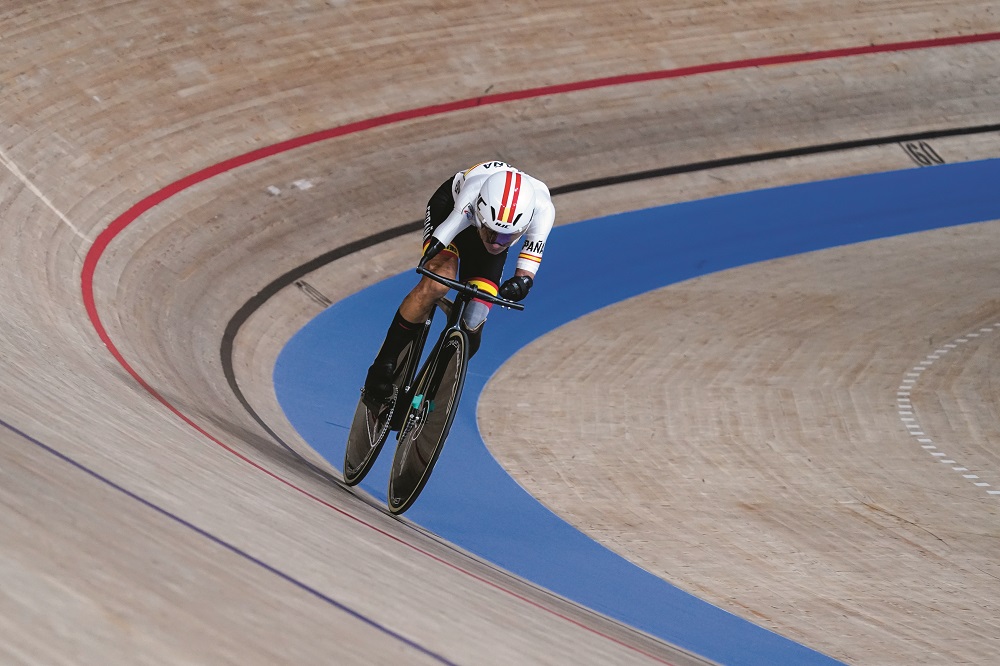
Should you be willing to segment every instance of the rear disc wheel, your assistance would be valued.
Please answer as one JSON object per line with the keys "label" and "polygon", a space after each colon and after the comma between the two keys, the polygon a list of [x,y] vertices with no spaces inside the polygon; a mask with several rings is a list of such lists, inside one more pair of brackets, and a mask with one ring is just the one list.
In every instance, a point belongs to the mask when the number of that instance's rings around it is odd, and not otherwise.
{"label": "rear disc wheel", "polygon": [[398,412],[406,407],[398,403],[402,385],[406,380],[405,376],[415,343],[410,342],[406,345],[397,359],[392,395],[382,407],[373,411],[363,400],[359,400],[352,422],[346,445],[343,472],[344,481],[349,486],[358,485],[374,464],[392,428],[393,421],[398,419]]}

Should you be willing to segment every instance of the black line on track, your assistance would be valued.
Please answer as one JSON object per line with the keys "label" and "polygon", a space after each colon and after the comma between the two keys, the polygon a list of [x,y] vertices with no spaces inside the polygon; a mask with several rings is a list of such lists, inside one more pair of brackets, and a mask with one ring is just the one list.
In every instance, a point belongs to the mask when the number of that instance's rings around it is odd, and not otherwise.
{"label": "black line on track", "polygon": [[1000,124],[992,124],[972,127],[930,131],[840,142],[760,153],[752,155],[717,159],[606,177],[552,188],[552,195],[583,191],[595,188],[634,182],[661,177],[718,168],[847,150],[912,141],[923,141],[940,138],[986,133],[1000,131]]}
{"label": "black line on track", "polygon": [[[256,311],[280,291],[313,271],[333,262],[385,242],[422,229],[423,219],[397,226],[349,243],[324,253],[274,279],[240,307],[226,325],[220,346],[221,360],[225,376],[232,392],[248,414],[279,444],[320,477],[347,490],[341,479],[332,476],[325,470],[314,464],[285,442],[259,415],[249,403],[239,386],[235,376],[233,361],[234,342],[242,327]],[[697,162],[623,174],[562,185],[550,188],[551,195],[555,196],[686,173],[819,154],[912,141],[926,141],[931,139],[1000,132],[1000,124],[987,125],[912,133],[824,144]],[[404,521],[399,522],[459,554],[464,553],[414,524]],[[362,495],[355,495],[358,499],[389,516],[388,512],[382,505],[374,505]],[[479,563],[498,573],[509,576],[507,572],[486,561],[476,559]],[[548,595],[552,593],[527,581],[522,582]],[[567,599],[562,600],[579,609],[580,605]]]}
{"label": "black line on track", "polygon": [[[1000,131],[1000,124],[991,124],[838,142],[691,163],[616,175],[553,187],[549,190],[555,196],[667,176],[727,167],[890,144],[987,133]],[[220,351],[223,370],[231,391],[247,412],[274,440],[325,478],[330,475],[309,462],[279,437],[256,412],[247,400],[236,380],[232,358],[234,341],[241,328],[256,310],[282,289],[315,270],[352,254],[421,229],[423,220],[400,225],[352,242],[322,254],[273,280],[239,308],[227,324],[221,342]]]}
{"label": "black line on track", "polygon": [[220,350],[222,365],[226,379],[234,395],[248,413],[274,440],[323,477],[329,479],[328,473],[307,460],[278,436],[257,413],[249,403],[240,388],[236,379],[232,359],[234,342],[243,324],[272,297],[282,289],[315,270],[344,257],[412,232],[422,229],[423,220],[397,226],[347,244],[326,252],[282,275],[267,285],[239,308],[227,324],[222,338]]}

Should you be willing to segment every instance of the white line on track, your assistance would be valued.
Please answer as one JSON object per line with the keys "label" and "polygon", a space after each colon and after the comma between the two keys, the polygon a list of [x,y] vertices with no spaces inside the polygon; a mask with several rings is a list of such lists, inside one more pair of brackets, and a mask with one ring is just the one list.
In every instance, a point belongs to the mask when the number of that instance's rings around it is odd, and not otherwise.
{"label": "white line on track", "polygon": [[17,178],[69,227],[78,237],[88,243],[92,242],[50,201],[38,187],[34,185],[2,149],[0,149],[0,163]]}
{"label": "white line on track", "polygon": [[[916,386],[917,379],[903,379],[897,393],[897,408],[900,420],[910,435],[916,437],[922,448],[940,463],[953,465],[952,470],[961,473],[963,478],[972,483],[975,487],[985,489],[989,496],[1000,496],[1000,490],[993,489],[990,483],[982,481],[977,474],[968,473],[968,468],[960,465],[954,460],[949,458],[947,453],[939,451],[933,440],[924,433],[915,415],[916,410],[911,402],[910,393]],[[982,335],[991,332],[1000,327],[1000,322],[992,326],[980,328],[978,332],[969,333],[937,349],[910,371],[904,373],[905,377],[911,378],[915,377],[920,378],[923,372],[930,369],[934,362],[946,356],[950,351],[959,349],[961,345],[974,341]]]}

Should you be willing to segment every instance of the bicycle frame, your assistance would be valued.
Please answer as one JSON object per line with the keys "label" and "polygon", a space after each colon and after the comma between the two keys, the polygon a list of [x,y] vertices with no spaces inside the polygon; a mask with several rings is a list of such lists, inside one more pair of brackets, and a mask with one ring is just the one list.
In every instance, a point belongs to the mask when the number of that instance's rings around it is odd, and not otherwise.
{"label": "bicycle frame", "polygon": [[[404,411],[390,477],[388,499],[390,512],[397,515],[405,511],[416,499],[430,475],[446,439],[461,396],[469,358],[467,333],[461,324],[468,302],[477,299],[512,309],[523,310],[523,306],[483,291],[474,285],[453,280],[419,267],[417,272],[456,291],[457,295],[453,302],[443,298],[435,305],[447,313],[447,324],[418,372],[407,380],[407,386],[397,399],[397,404],[401,399]],[[422,354],[422,350],[414,349],[414,353]]]}
{"label": "bicycle frame", "polygon": [[478,299],[510,309],[521,311],[525,308],[522,304],[500,298],[480,289],[474,285],[447,278],[422,267],[418,267],[415,272],[442,284],[457,292],[458,296],[453,301],[443,297],[435,303],[435,309],[440,308],[447,316],[446,324],[430,354],[423,364],[419,363],[426,341],[426,332],[430,328],[429,324],[433,320],[434,309],[429,316],[424,334],[415,349],[416,361],[411,366],[411,371],[403,384],[402,395],[407,400],[413,397],[406,394],[411,390],[415,380],[430,361],[443,340],[448,336],[449,332],[457,329],[467,336],[461,326],[461,321],[470,300]]}

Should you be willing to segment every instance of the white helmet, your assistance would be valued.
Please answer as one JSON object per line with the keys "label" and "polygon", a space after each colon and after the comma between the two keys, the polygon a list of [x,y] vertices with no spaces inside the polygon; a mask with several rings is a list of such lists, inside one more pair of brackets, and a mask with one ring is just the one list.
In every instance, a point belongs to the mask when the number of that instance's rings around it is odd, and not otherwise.
{"label": "white helmet", "polygon": [[520,172],[514,171],[506,171],[491,175],[483,184],[476,202],[475,210],[477,225],[484,242],[498,246],[508,246],[524,233],[533,217],[535,206],[535,193],[529,178]]}

